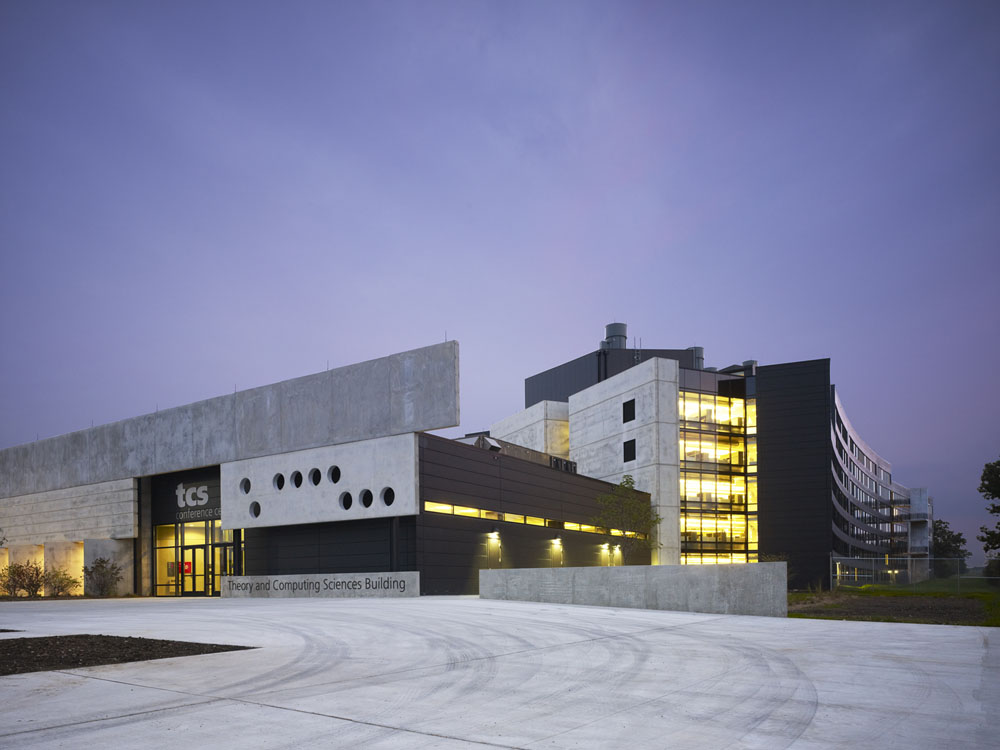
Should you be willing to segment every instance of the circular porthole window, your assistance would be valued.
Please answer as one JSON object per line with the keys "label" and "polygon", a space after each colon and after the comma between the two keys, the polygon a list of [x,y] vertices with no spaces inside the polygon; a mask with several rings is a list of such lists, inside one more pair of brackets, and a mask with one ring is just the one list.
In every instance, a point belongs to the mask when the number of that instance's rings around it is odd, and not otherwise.
{"label": "circular porthole window", "polygon": [[315,486],[319,486],[322,476],[321,471],[317,468],[313,468],[309,473],[310,482]]}
{"label": "circular porthole window", "polygon": [[274,475],[273,484],[276,490],[282,490],[285,484],[285,479],[283,474],[279,473]]}
{"label": "circular porthole window", "polygon": [[303,477],[301,471],[295,471],[290,475],[290,479],[293,485],[297,488],[301,487],[303,481]]}
{"label": "circular porthole window", "polygon": [[239,486],[242,493],[245,494],[249,494],[251,487],[251,481],[247,478],[243,478],[241,481]]}
{"label": "circular porthole window", "polygon": [[261,510],[261,505],[255,501],[249,504],[249,512],[251,517],[255,518],[259,517]]}
{"label": "circular porthole window", "polygon": [[334,465],[329,468],[327,473],[330,482],[335,484],[339,482],[341,477],[341,471],[338,466]]}
{"label": "circular porthole window", "polygon": [[353,501],[351,494],[348,492],[343,492],[340,497],[340,504],[344,510],[348,510],[351,508]]}
{"label": "circular porthole window", "polygon": [[373,500],[373,494],[370,490],[366,489],[361,492],[360,499],[363,506],[367,508],[371,507]]}
{"label": "circular porthole window", "polygon": [[381,495],[382,502],[387,506],[391,506],[394,502],[395,496],[394,490],[390,487],[387,487],[382,490]]}

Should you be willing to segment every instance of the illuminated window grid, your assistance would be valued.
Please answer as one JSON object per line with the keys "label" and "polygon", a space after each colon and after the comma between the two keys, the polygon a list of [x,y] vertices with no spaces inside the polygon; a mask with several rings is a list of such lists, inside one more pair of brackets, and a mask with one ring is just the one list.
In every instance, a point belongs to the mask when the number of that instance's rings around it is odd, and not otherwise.
{"label": "illuminated window grid", "polygon": [[681,564],[688,565],[731,564],[739,564],[754,563],[758,562],[758,557],[757,553],[685,553],[681,555]]}
{"label": "illuminated window grid", "polygon": [[[592,525],[533,516],[487,510],[432,501],[424,501],[424,511],[428,512],[505,522],[547,527],[566,530],[605,535],[603,531],[597,527]],[[631,531],[624,531],[617,529],[610,529],[610,535],[644,538],[644,535]]]}
{"label": "illuminated window grid", "polygon": [[749,552],[757,552],[757,517],[743,514],[686,514],[681,516],[681,529],[682,539],[691,534],[696,540],[694,544],[706,542],[732,545],[745,548]]}
{"label": "illuminated window grid", "polygon": [[678,395],[678,412],[681,421],[691,426],[696,424],[707,425],[713,431],[756,433],[756,399],[746,399],[681,390]]}

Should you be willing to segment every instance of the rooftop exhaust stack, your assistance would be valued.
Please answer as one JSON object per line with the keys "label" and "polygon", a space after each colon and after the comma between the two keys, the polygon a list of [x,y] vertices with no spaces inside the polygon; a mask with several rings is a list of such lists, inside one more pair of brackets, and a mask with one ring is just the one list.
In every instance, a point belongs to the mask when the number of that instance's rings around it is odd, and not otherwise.
{"label": "rooftop exhaust stack", "polygon": [[694,369],[704,369],[704,348],[699,346],[694,346],[692,347],[688,347],[688,351],[693,351]]}
{"label": "rooftop exhaust stack", "polygon": [[606,335],[604,340],[601,343],[601,349],[623,349],[627,348],[627,324],[621,323],[612,323],[605,326]]}

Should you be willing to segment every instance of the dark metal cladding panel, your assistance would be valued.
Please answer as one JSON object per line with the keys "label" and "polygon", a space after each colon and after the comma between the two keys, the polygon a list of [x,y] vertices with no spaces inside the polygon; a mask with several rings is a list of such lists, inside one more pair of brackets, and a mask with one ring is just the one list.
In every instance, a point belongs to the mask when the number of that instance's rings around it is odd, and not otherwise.
{"label": "dark metal cladding panel", "polygon": [[[279,575],[317,573],[347,573],[380,572],[395,570],[413,570],[415,566],[415,541],[413,517],[399,519],[397,534],[393,543],[392,518],[369,519],[343,522],[247,529],[243,532],[246,575]],[[395,556],[391,549],[395,544]]]}
{"label": "dark metal cladding panel", "polygon": [[[612,484],[430,435],[420,435],[420,502],[432,501],[579,523],[590,523],[599,510],[593,498],[611,491]],[[590,566],[601,564],[600,547],[608,539],[597,534],[516,523],[454,516],[421,511],[416,520],[416,567],[421,573],[421,594],[478,594],[478,572],[483,567],[513,568],[563,566]],[[496,529],[500,536],[500,554],[491,558],[486,536]],[[554,556],[552,541],[558,535],[561,540],[561,553]],[[649,552],[633,561],[637,564],[649,564]]]}
{"label": "dark metal cladding panel", "polygon": [[694,352],[688,350],[658,349],[610,349],[596,351],[525,379],[525,409],[543,400],[568,401],[570,396],[652,358],[676,359],[681,367],[694,368]]}
{"label": "dark metal cladding panel", "polygon": [[817,584],[828,585],[829,555],[832,549],[831,464],[832,450],[829,437],[831,407],[830,366],[828,359],[759,367],[757,371],[759,553],[787,556],[792,588]]}

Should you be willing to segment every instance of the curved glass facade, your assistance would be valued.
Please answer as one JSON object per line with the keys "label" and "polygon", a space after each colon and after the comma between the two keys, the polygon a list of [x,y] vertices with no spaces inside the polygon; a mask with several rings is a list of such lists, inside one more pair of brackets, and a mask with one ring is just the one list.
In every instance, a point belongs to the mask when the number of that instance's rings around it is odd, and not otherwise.
{"label": "curved glass facade", "polygon": [[864,443],[851,425],[834,390],[833,407],[831,414],[830,437],[833,449],[831,462],[833,519],[832,526],[834,554],[847,557],[904,556],[907,552],[909,510],[909,495],[907,489],[892,481],[891,465]]}

